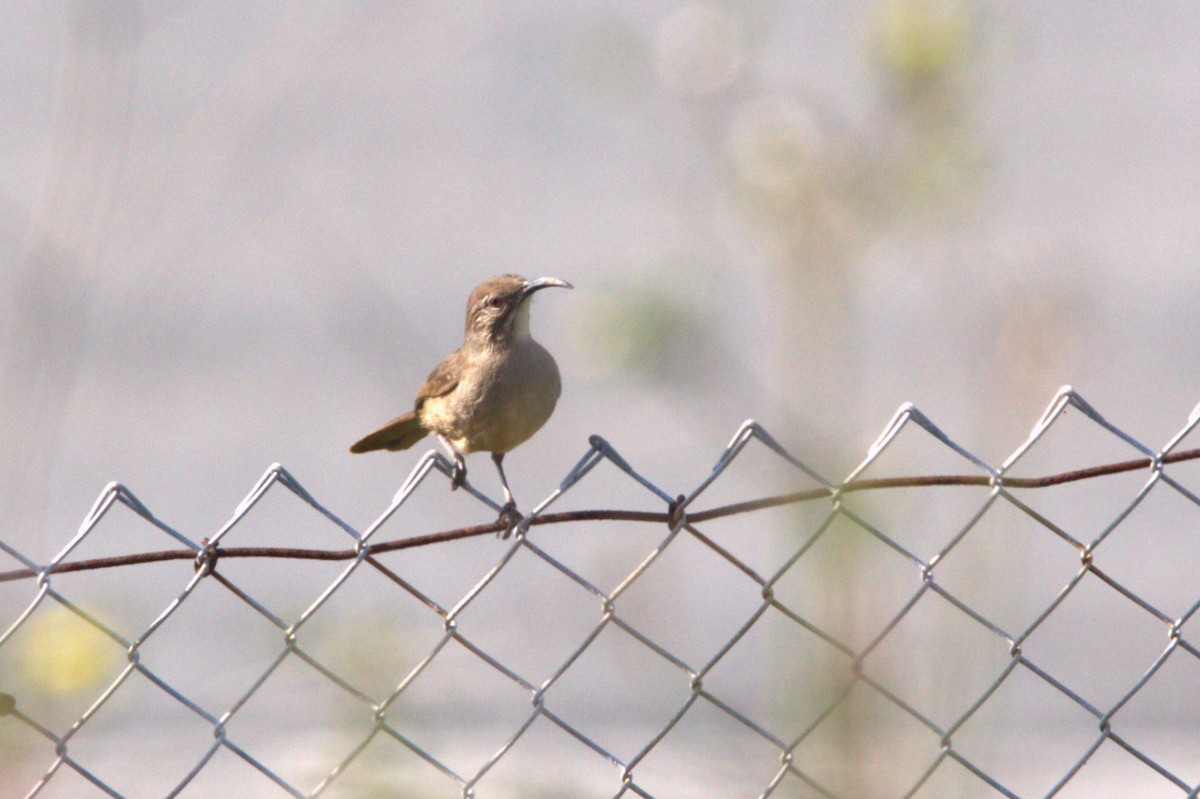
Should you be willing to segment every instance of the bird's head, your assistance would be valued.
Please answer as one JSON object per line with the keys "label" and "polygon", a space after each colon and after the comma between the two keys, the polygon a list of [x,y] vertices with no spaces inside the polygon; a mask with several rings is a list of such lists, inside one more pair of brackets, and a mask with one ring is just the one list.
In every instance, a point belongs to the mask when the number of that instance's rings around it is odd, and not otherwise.
{"label": "bird's head", "polygon": [[491,278],[478,285],[472,292],[468,301],[466,325],[466,339],[492,344],[506,343],[529,333],[529,301],[534,293],[544,288],[552,287],[573,288],[569,283],[558,278],[544,277],[530,280],[517,275],[507,274]]}

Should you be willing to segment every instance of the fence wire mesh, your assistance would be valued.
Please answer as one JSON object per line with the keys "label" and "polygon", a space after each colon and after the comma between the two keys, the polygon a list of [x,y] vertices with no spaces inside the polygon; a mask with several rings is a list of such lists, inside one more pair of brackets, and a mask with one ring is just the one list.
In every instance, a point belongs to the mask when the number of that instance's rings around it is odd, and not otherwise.
{"label": "fence wire mesh", "polygon": [[[1159,450],[1119,430],[1068,387],[1060,391],[1025,442],[996,468],[972,454],[910,405],[901,407],[859,466],[842,481],[826,480],[751,421],[740,428],[711,471],[687,495],[674,493],[640,472],[599,436],[556,489],[531,512],[511,539],[442,540],[394,552],[378,545],[414,501],[449,507],[446,518],[472,520],[497,504],[469,484],[454,496],[429,475],[449,471],[440,454],[426,454],[381,515],[361,532],[326,508],[280,466],[272,466],[216,534],[196,542],[162,521],[121,484],[107,486],[73,537],[49,563],[37,563],[0,537],[9,564],[0,593],[0,793],[6,796],[432,796],[713,797],[1181,796],[1200,795],[1200,657],[1192,618],[1200,605],[1200,506],[1192,460],[1179,455],[1198,413]],[[1145,459],[1138,468],[1083,470],[1062,481],[1019,477],[1025,467],[1059,463],[1064,450]],[[258,532],[283,542],[321,544],[330,559],[275,551],[272,557],[225,557],[238,544],[261,543]],[[887,470],[892,457],[921,476],[946,463],[965,479],[897,478]],[[86,554],[130,560],[130,545],[138,565],[67,570]],[[572,497],[607,508],[627,500],[631,511],[558,511]],[[168,542],[190,560],[145,555]],[[125,551],[87,547],[120,539]]]}

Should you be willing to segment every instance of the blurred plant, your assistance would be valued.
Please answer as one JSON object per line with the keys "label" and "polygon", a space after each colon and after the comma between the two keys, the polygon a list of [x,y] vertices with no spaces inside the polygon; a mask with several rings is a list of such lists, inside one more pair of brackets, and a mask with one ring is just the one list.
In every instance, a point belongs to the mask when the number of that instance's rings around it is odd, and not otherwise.
{"label": "blurred plant", "polygon": [[21,628],[23,643],[18,655],[18,670],[24,682],[40,695],[53,699],[78,695],[95,688],[112,677],[120,662],[120,650],[96,628],[81,619],[66,607],[54,606],[30,617]]}
{"label": "blurred plant", "polygon": [[841,132],[829,116],[788,93],[763,93],[740,102],[729,114],[721,157],[731,181],[732,193],[761,238],[767,258],[778,264],[804,258],[809,270],[828,270],[840,257],[827,260],[810,257],[815,253],[857,253],[869,220],[874,191],[869,182],[870,164],[850,137]]}
{"label": "blurred plant", "polygon": [[[1063,381],[1062,376],[1086,363],[1092,351],[1083,345],[1082,331],[1098,327],[1098,301],[1089,275],[1094,266],[1083,253],[1051,243],[1037,242],[1025,252],[1020,249],[1005,258],[992,271],[994,281],[987,293],[989,301],[982,327],[991,332],[981,348],[981,357],[974,366],[981,372],[978,383],[1006,386],[1005,393],[984,392],[978,403],[983,418],[993,420],[992,425],[1012,425],[1012,438],[1024,432],[1015,421],[1011,421],[1014,398],[1034,398],[1048,385]],[[1029,412],[1036,412],[1038,405],[1030,404]]]}
{"label": "blurred plant", "polygon": [[80,709],[76,707],[82,697],[86,701],[120,670],[123,661],[122,650],[94,626],[83,620],[68,608],[57,604],[49,604],[36,610],[0,648],[0,702],[0,794],[7,795],[3,776],[6,772],[5,764],[22,762],[35,750],[44,754],[44,739],[29,735],[29,729],[20,724],[6,722],[5,715],[12,710],[45,717],[51,708],[57,707],[66,711],[66,718],[75,718]]}
{"label": "blurred plant", "polygon": [[940,204],[960,198],[976,182],[985,162],[971,118],[978,92],[982,48],[980,19],[973,5],[963,0],[887,0],[878,11],[868,50],[883,92],[883,101],[897,133],[895,187],[902,198]]}
{"label": "blurred plant", "polygon": [[[770,280],[764,325],[775,366],[769,373],[774,384],[764,395],[790,398],[792,414],[822,420],[821,426],[836,431],[854,431],[861,414],[852,399],[861,383],[863,331],[857,295],[863,278],[862,257],[885,233],[889,223],[931,211],[943,219],[978,185],[985,159],[973,121],[981,35],[978,16],[968,0],[885,0],[871,17],[866,55],[877,76],[879,92],[861,125],[852,123],[837,101],[821,102],[807,86],[786,85],[757,67],[758,40],[772,31],[769,24],[752,25],[737,6],[684,5],[662,24],[656,39],[656,65],[662,89],[692,106],[696,138],[709,144],[708,155],[760,253]],[[830,726],[846,756],[844,771],[858,796],[872,795],[859,767],[869,761],[860,721],[846,720]],[[849,537],[836,539],[836,573],[819,576],[825,583],[812,587],[831,605],[842,601],[845,586],[856,583],[861,562]],[[776,674],[780,686],[797,685],[801,664]],[[788,692],[797,703],[820,702],[810,691]],[[837,435],[844,446],[853,446],[853,435]],[[667,333],[649,326],[643,338]],[[834,669],[828,662],[809,667]],[[849,624],[856,615],[846,607]]]}
{"label": "blurred plant", "polygon": [[936,95],[946,95],[957,90],[970,72],[975,48],[975,27],[971,12],[962,0],[887,0],[879,10],[871,47],[873,59],[894,99],[899,104],[915,104]]}
{"label": "blurred plant", "polygon": [[682,356],[704,337],[694,308],[682,302],[679,293],[651,281],[634,277],[619,290],[594,290],[582,300],[584,307],[573,330],[575,338],[574,348],[593,379],[607,379],[617,375],[635,376],[658,381],[667,378],[680,379],[695,372]]}
{"label": "blurred plant", "polygon": [[[851,123],[837,101],[825,101],[808,87],[785,83],[762,67],[762,56],[780,8],[766,4],[713,2],[681,2],[647,32],[617,12],[596,13],[579,25],[566,50],[570,73],[583,96],[620,102],[624,112],[641,115],[645,129],[676,141],[689,180],[665,179],[663,185],[675,188],[683,238],[674,257],[658,258],[651,278],[623,288],[618,298],[600,299],[583,317],[592,345],[584,358],[602,373],[624,370],[670,378],[662,368],[690,350],[715,318],[710,308],[693,305],[694,290],[683,295],[653,290],[682,278],[694,283],[704,271],[717,281],[733,267],[712,259],[696,264],[677,254],[723,248],[728,232],[713,230],[713,220],[732,208],[749,237],[741,243],[758,252],[771,279],[764,322],[773,358],[785,363],[822,363],[819,375],[793,369],[773,370],[780,382],[759,395],[790,398],[789,412],[822,418],[832,431],[854,424],[858,410],[844,400],[859,382],[861,334],[855,327],[860,260],[896,220],[930,211],[943,220],[970,195],[987,165],[973,119],[984,36],[981,16],[972,0],[884,0],[867,18],[864,55],[876,74],[878,92],[862,123]],[[663,103],[675,104],[679,113],[663,116]],[[705,178],[695,177],[698,164],[712,170]],[[673,170],[680,162],[668,158],[659,168]]]}
{"label": "blurred plant", "polygon": [[19,734],[23,731],[17,724],[7,723],[6,716],[15,708],[15,698],[8,694],[0,693],[0,795],[18,795],[20,791],[27,790],[27,786],[18,782],[21,778],[17,776],[15,767],[28,757],[33,739]]}

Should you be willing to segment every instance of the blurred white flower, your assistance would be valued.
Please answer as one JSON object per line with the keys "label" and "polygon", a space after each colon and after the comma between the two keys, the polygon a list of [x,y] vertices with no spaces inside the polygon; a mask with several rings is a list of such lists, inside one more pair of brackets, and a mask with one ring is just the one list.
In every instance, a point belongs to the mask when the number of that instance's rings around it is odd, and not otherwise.
{"label": "blurred white flower", "polygon": [[763,96],[748,101],[736,111],[730,123],[727,141],[728,156],[737,179],[747,188],[772,195],[793,195],[809,182],[820,161],[822,145],[819,126],[810,114],[798,104],[783,97]]}
{"label": "blurred white flower", "polygon": [[663,22],[657,34],[655,45],[656,66],[660,80],[668,90],[694,96],[710,95],[727,88],[739,74],[745,62],[745,43],[743,26],[738,18],[724,9],[705,3],[684,4]]}

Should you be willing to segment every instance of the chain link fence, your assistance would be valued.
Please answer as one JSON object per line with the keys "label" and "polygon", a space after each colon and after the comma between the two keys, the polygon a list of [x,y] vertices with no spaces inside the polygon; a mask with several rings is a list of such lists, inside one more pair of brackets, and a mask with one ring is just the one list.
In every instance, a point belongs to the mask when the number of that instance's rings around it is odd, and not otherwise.
{"label": "chain link fence", "polygon": [[474,522],[499,506],[471,485],[452,495],[430,475],[449,473],[445,458],[432,451],[422,459],[383,514],[361,532],[322,505],[280,466],[270,468],[217,534],[195,542],[160,519],[122,485],[107,486],[75,535],[49,563],[37,563],[0,538],[0,794],[4,796],[479,797],[1196,797],[1200,792],[1200,658],[1192,618],[1200,604],[1200,514],[1195,453],[1180,446],[1200,420],[1197,413],[1160,449],[1138,442],[1064,387],[1023,444],[997,468],[971,453],[911,406],[902,406],[858,468],[841,482],[819,475],[751,421],[738,431],[711,471],[683,496],[648,478],[598,436],[566,477],[507,540],[492,535],[494,524],[419,536],[404,528],[414,505],[435,508],[448,524]]}

